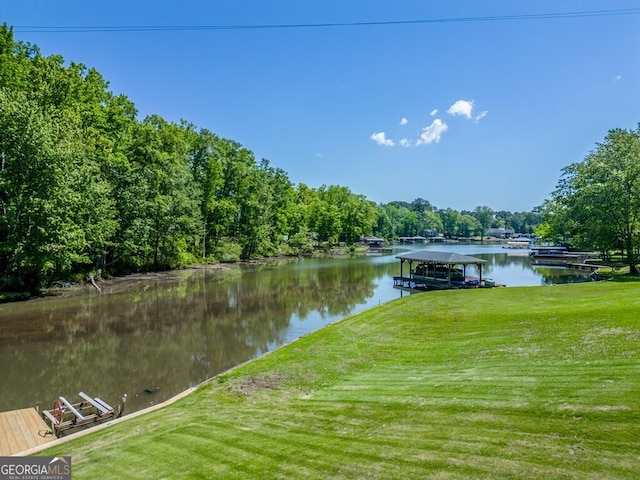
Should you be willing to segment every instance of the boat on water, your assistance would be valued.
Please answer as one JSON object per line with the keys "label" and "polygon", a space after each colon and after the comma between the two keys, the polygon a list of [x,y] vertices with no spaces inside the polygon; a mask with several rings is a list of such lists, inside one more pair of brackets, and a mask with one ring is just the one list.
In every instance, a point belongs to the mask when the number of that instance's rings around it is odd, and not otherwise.
{"label": "boat on water", "polygon": [[533,263],[539,265],[564,266],[570,263],[582,263],[593,255],[588,252],[579,252],[569,251],[567,247],[559,246],[533,246],[531,250],[530,256]]}
{"label": "boat on water", "polygon": [[[482,266],[487,260],[449,252],[424,251],[410,252],[396,256],[401,262],[399,276],[394,276],[394,285],[401,287],[407,287],[417,289],[435,289],[468,288],[483,286],[482,273]],[[466,272],[467,265],[473,265],[478,269],[479,277],[467,277]],[[403,266],[405,262],[409,262],[409,276],[403,275]]]}
{"label": "boat on water", "polygon": [[478,278],[472,277],[467,277],[462,269],[451,266],[424,264],[420,264],[415,270],[413,274],[414,281],[418,283],[427,283],[431,281],[448,281],[451,285],[458,286],[478,286],[480,282]]}
{"label": "boat on water", "polygon": [[443,265],[421,264],[414,269],[414,277],[427,277],[443,279],[451,278],[453,280],[463,280],[463,273],[462,269],[450,267]]}

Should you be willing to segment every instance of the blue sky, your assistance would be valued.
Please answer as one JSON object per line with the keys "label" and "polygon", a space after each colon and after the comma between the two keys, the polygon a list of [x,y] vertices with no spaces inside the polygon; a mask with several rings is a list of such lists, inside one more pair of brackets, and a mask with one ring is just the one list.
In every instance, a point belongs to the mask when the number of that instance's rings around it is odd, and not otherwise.
{"label": "blue sky", "polygon": [[[154,113],[174,122],[182,119],[237,142],[287,172],[291,181],[312,186],[343,185],[377,203],[424,198],[437,207],[469,210],[484,204],[496,210],[527,211],[542,203],[555,188],[563,167],[582,160],[612,128],[635,129],[640,121],[640,5],[637,0],[334,0],[106,1],[0,0],[0,21],[14,26],[16,39],[36,43],[45,55],[56,54],[97,69],[109,82],[112,92],[125,94],[137,107],[140,119]],[[186,27],[167,30],[97,31],[98,27]],[[634,9],[626,14],[563,15],[568,13],[608,11]],[[193,28],[201,26],[279,26],[297,27],[269,28]],[[94,27],[85,32],[70,32],[68,27]]]}

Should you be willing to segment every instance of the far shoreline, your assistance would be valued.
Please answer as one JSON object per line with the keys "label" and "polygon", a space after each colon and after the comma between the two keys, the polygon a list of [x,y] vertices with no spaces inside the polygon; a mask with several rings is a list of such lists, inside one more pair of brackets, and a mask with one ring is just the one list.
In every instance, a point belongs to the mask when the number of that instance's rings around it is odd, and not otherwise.
{"label": "far shoreline", "polygon": [[[126,285],[142,280],[168,280],[177,272],[188,270],[207,270],[223,272],[230,272],[236,268],[248,265],[266,265],[286,261],[292,261],[297,258],[314,257],[339,257],[364,254],[367,250],[359,247],[352,251],[347,247],[333,247],[328,251],[315,252],[308,254],[304,254],[285,256],[285,255],[225,262],[196,263],[167,270],[155,270],[141,271],[104,277],[91,277],[89,273],[85,274],[88,278],[80,282],[66,282],[61,280],[52,282],[52,286],[40,289],[38,293],[22,292],[0,292],[0,304],[25,301],[50,297],[63,297],[79,295],[92,290],[102,292],[103,287],[116,285],[115,291],[109,293],[115,293],[127,291]],[[118,289],[117,284],[123,287]]]}

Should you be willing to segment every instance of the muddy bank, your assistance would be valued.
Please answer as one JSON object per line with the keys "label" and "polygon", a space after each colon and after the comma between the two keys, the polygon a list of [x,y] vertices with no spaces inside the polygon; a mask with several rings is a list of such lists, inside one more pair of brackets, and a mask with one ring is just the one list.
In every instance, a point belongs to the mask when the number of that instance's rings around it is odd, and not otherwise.
{"label": "muddy bank", "polygon": [[141,285],[146,285],[150,282],[158,282],[163,283],[175,281],[181,278],[186,272],[196,270],[205,270],[219,272],[222,274],[232,272],[239,269],[242,264],[241,262],[230,264],[203,264],[186,267],[181,269],[156,272],[142,272],[119,276],[104,278],[95,278],[93,282],[89,280],[81,283],[69,284],[62,286],[57,285],[43,290],[38,297],[67,297],[86,294],[90,292],[105,294],[115,294],[137,289]]}
{"label": "muddy bank", "polygon": [[[65,284],[61,282],[47,289],[43,289],[37,297],[46,297],[50,296],[63,297],[85,294],[92,291],[106,294],[121,293],[136,289],[141,285],[146,285],[150,282],[169,282],[177,280],[183,276],[185,272],[196,270],[204,270],[217,272],[223,275],[238,272],[243,268],[254,266],[264,266],[271,267],[290,262],[300,257],[282,256],[247,260],[230,263],[197,264],[178,269],[165,271],[132,273],[127,275],[104,278],[94,278],[81,283],[71,284]],[[342,257],[346,255],[363,254],[367,250],[359,250],[354,253],[343,247],[337,248],[327,252],[310,254],[311,257]],[[34,298],[24,294],[19,300]]]}

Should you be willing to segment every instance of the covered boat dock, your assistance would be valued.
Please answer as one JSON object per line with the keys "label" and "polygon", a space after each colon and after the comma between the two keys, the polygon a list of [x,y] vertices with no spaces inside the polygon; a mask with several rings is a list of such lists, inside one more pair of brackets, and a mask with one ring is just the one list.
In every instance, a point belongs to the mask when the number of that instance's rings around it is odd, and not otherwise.
{"label": "covered boat dock", "polygon": [[[410,252],[396,256],[400,261],[400,276],[394,276],[394,286],[421,289],[439,289],[472,288],[484,285],[482,274],[482,265],[487,261],[479,258],[454,253],[424,250],[422,251]],[[467,265],[474,265],[478,272],[478,277],[467,277]],[[408,276],[403,273],[404,262],[408,262]]]}

